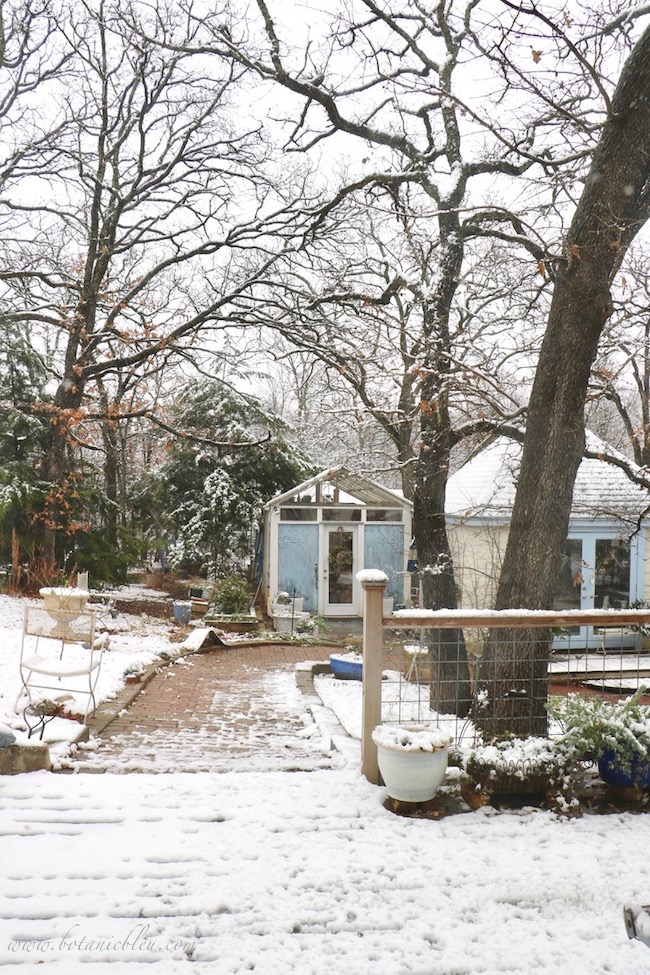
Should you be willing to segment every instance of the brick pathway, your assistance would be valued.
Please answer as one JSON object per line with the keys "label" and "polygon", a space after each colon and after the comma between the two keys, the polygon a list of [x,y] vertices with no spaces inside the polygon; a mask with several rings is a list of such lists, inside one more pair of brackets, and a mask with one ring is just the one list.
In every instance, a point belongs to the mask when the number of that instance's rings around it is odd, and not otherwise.
{"label": "brick pathway", "polygon": [[327,660],[331,648],[264,645],[212,650],[206,653],[190,654],[160,671],[125,712],[120,713],[104,730],[100,741],[91,742],[92,748],[80,750],[73,764],[78,771],[212,771],[266,769],[314,769],[336,764],[337,758],[330,754],[308,712],[295,682],[294,665],[305,660]]}

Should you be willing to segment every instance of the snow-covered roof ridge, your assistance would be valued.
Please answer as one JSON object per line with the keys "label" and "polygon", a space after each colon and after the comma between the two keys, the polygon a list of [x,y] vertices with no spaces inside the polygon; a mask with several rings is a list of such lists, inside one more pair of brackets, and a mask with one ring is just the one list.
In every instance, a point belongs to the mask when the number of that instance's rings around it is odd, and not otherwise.
{"label": "snow-covered roof ridge", "polygon": [[[495,518],[509,518],[513,507],[522,451],[521,444],[503,436],[495,439],[450,477],[447,488],[446,513],[451,517],[464,519],[476,517]],[[637,518],[650,502],[650,495],[647,490],[632,482],[623,470],[603,459],[608,455],[621,461],[631,470],[641,471],[636,464],[591,431],[586,431],[586,446],[589,451],[602,455],[602,459],[584,458],[580,465],[575,483],[572,510],[572,515],[602,519]]]}
{"label": "snow-covered roof ridge", "polygon": [[636,462],[622,452],[590,430],[586,428],[585,435],[585,442],[586,450],[592,452],[618,460],[634,471],[641,473],[644,470],[636,464]]}

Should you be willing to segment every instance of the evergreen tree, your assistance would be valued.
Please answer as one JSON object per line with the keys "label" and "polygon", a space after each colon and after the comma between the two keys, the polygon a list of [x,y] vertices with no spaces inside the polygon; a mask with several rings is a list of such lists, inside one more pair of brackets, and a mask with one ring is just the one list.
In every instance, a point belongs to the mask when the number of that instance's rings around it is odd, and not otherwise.
{"label": "evergreen tree", "polygon": [[149,532],[154,547],[169,547],[169,567],[200,572],[211,578],[220,578],[247,565],[252,557],[262,504],[275,494],[303,480],[308,470],[307,463],[285,439],[285,427],[279,419],[268,415],[253,397],[238,395],[216,380],[188,387],[178,401],[168,429],[176,431],[170,444],[168,458],[158,471],[144,479],[138,491],[138,506],[143,527]]}
{"label": "evergreen tree", "polygon": [[46,410],[44,388],[46,376],[42,361],[32,348],[28,335],[4,327],[0,331],[0,559],[6,563],[12,560],[12,543],[17,541],[23,550],[30,552],[38,546],[42,531],[40,516],[47,493],[47,484],[39,478],[39,464],[45,432],[44,414]]}

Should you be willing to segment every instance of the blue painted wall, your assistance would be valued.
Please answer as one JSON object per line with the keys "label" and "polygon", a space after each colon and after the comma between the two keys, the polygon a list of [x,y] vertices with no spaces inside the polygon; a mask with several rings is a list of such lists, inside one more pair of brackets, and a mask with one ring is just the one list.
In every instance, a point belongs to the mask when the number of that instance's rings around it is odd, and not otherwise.
{"label": "blue painted wall", "polygon": [[366,524],[365,529],[364,560],[364,568],[375,569],[380,569],[388,575],[389,581],[385,595],[394,597],[396,604],[402,604],[404,600],[404,526],[400,524],[381,524]]}
{"label": "blue painted wall", "polygon": [[303,524],[281,523],[278,529],[278,579],[279,591],[285,591],[291,594],[295,591],[296,595],[304,598],[303,610],[316,614],[318,607],[317,592],[317,582],[315,568],[318,562],[318,536],[319,528],[317,524]]}

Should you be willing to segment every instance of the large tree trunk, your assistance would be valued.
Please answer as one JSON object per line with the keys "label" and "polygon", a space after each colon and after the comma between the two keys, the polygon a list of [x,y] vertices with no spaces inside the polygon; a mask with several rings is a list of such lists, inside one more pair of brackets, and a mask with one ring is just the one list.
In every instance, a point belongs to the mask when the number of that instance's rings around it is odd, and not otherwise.
{"label": "large tree trunk", "polygon": [[102,437],[105,455],[104,464],[104,490],[109,503],[106,510],[104,522],[105,537],[108,547],[113,549],[117,548],[119,540],[118,533],[119,491],[118,487],[119,481],[119,453],[116,434],[115,425],[112,421],[107,420],[102,423]]}
{"label": "large tree trunk", "polygon": [[[546,334],[543,341],[529,405],[527,430],[511,526],[496,599],[496,608],[550,609],[568,530],[575,477],[584,451],[584,410],[589,376],[603,328],[612,309],[609,287],[629,244],[650,214],[650,29],[639,40],[624,68],[566,242],[565,258],[559,264]],[[499,632],[487,644],[482,671],[488,702],[481,712],[485,727],[496,733],[511,731],[514,719],[519,732],[546,728],[546,662],[549,640],[534,640],[519,647],[526,657],[515,668],[510,658],[511,640]],[[524,693],[524,684],[535,675],[540,696],[531,702]]]}
{"label": "large tree trunk", "polygon": [[402,492],[405,498],[412,501],[414,496],[415,486],[415,455],[411,441],[412,437],[411,423],[397,425],[396,436],[393,441],[397,449],[397,462],[399,466]]}
{"label": "large tree trunk", "polygon": [[[455,609],[458,604],[453,562],[447,535],[445,517],[445,498],[449,459],[449,443],[443,439],[431,440],[426,455],[420,457],[413,501],[413,529],[416,542],[424,608]],[[469,712],[471,697],[466,649],[462,629],[428,630],[427,639],[432,678],[430,704],[433,709],[442,713],[456,713],[463,717]]]}
{"label": "large tree trunk", "polygon": [[[463,244],[456,213],[440,216],[442,246],[437,287],[424,315],[425,350],[421,394],[420,448],[415,471],[413,502],[413,527],[423,592],[424,609],[456,609],[458,604],[453,562],[446,529],[445,508],[446,490],[453,439],[452,422],[449,414],[446,378],[450,371],[449,350],[449,319],[452,302],[458,283],[463,256]],[[432,677],[430,706],[439,712],[466,715],[471,705],[470,681],[465,642],[462,629],[429,630],[428,643]]]}
{"label": "large tree trunk", "polygon": [[49,553],[55,560],[61,561],[64,556],[66,539],[70,532],[70,522],[75,520],[74,504],[68,494],[76,496],[76,485],[74,479],[74,452],[71,446],[70,431],[76,423],[76,416],[84,400],[86,381],[82,370],[86,360],[85,346],[92,329],[96,300],[86,301],[82,298],[79,302],[67,340],[64,362],[63,377],[59,383],[52,406],[49,429],[45,439],[41,472],[43,479],[51,485],[50,494],[46,503],[46,530]]}
{"label": "large tree trunk", "polygon": [[77,386],[65,381],[60,384],[52,409],[49,428],[44,439],[43,456],[40,469],[42,479],[50,485],[43,512],[44,532],[44,546],[48,557],[58,563],[63,561],[73,507],[68,496],[77,492],[74,480],[74,464],[70,447],[69,431],[73,422],[73,415],[80,405],[82,397]]}
{"label": "large tree trunk", "polygon": [[105,539],[110,548],[117,549],[119,540],[118,529],[120,465],[119,430],[117,417],[111,416],[109,401],[104,383],[101,379],[97,382],[101,408],[104,415],[100,423],[104,454],[103,472],[104,476],[104,492],[109,503],[104,518]]}

